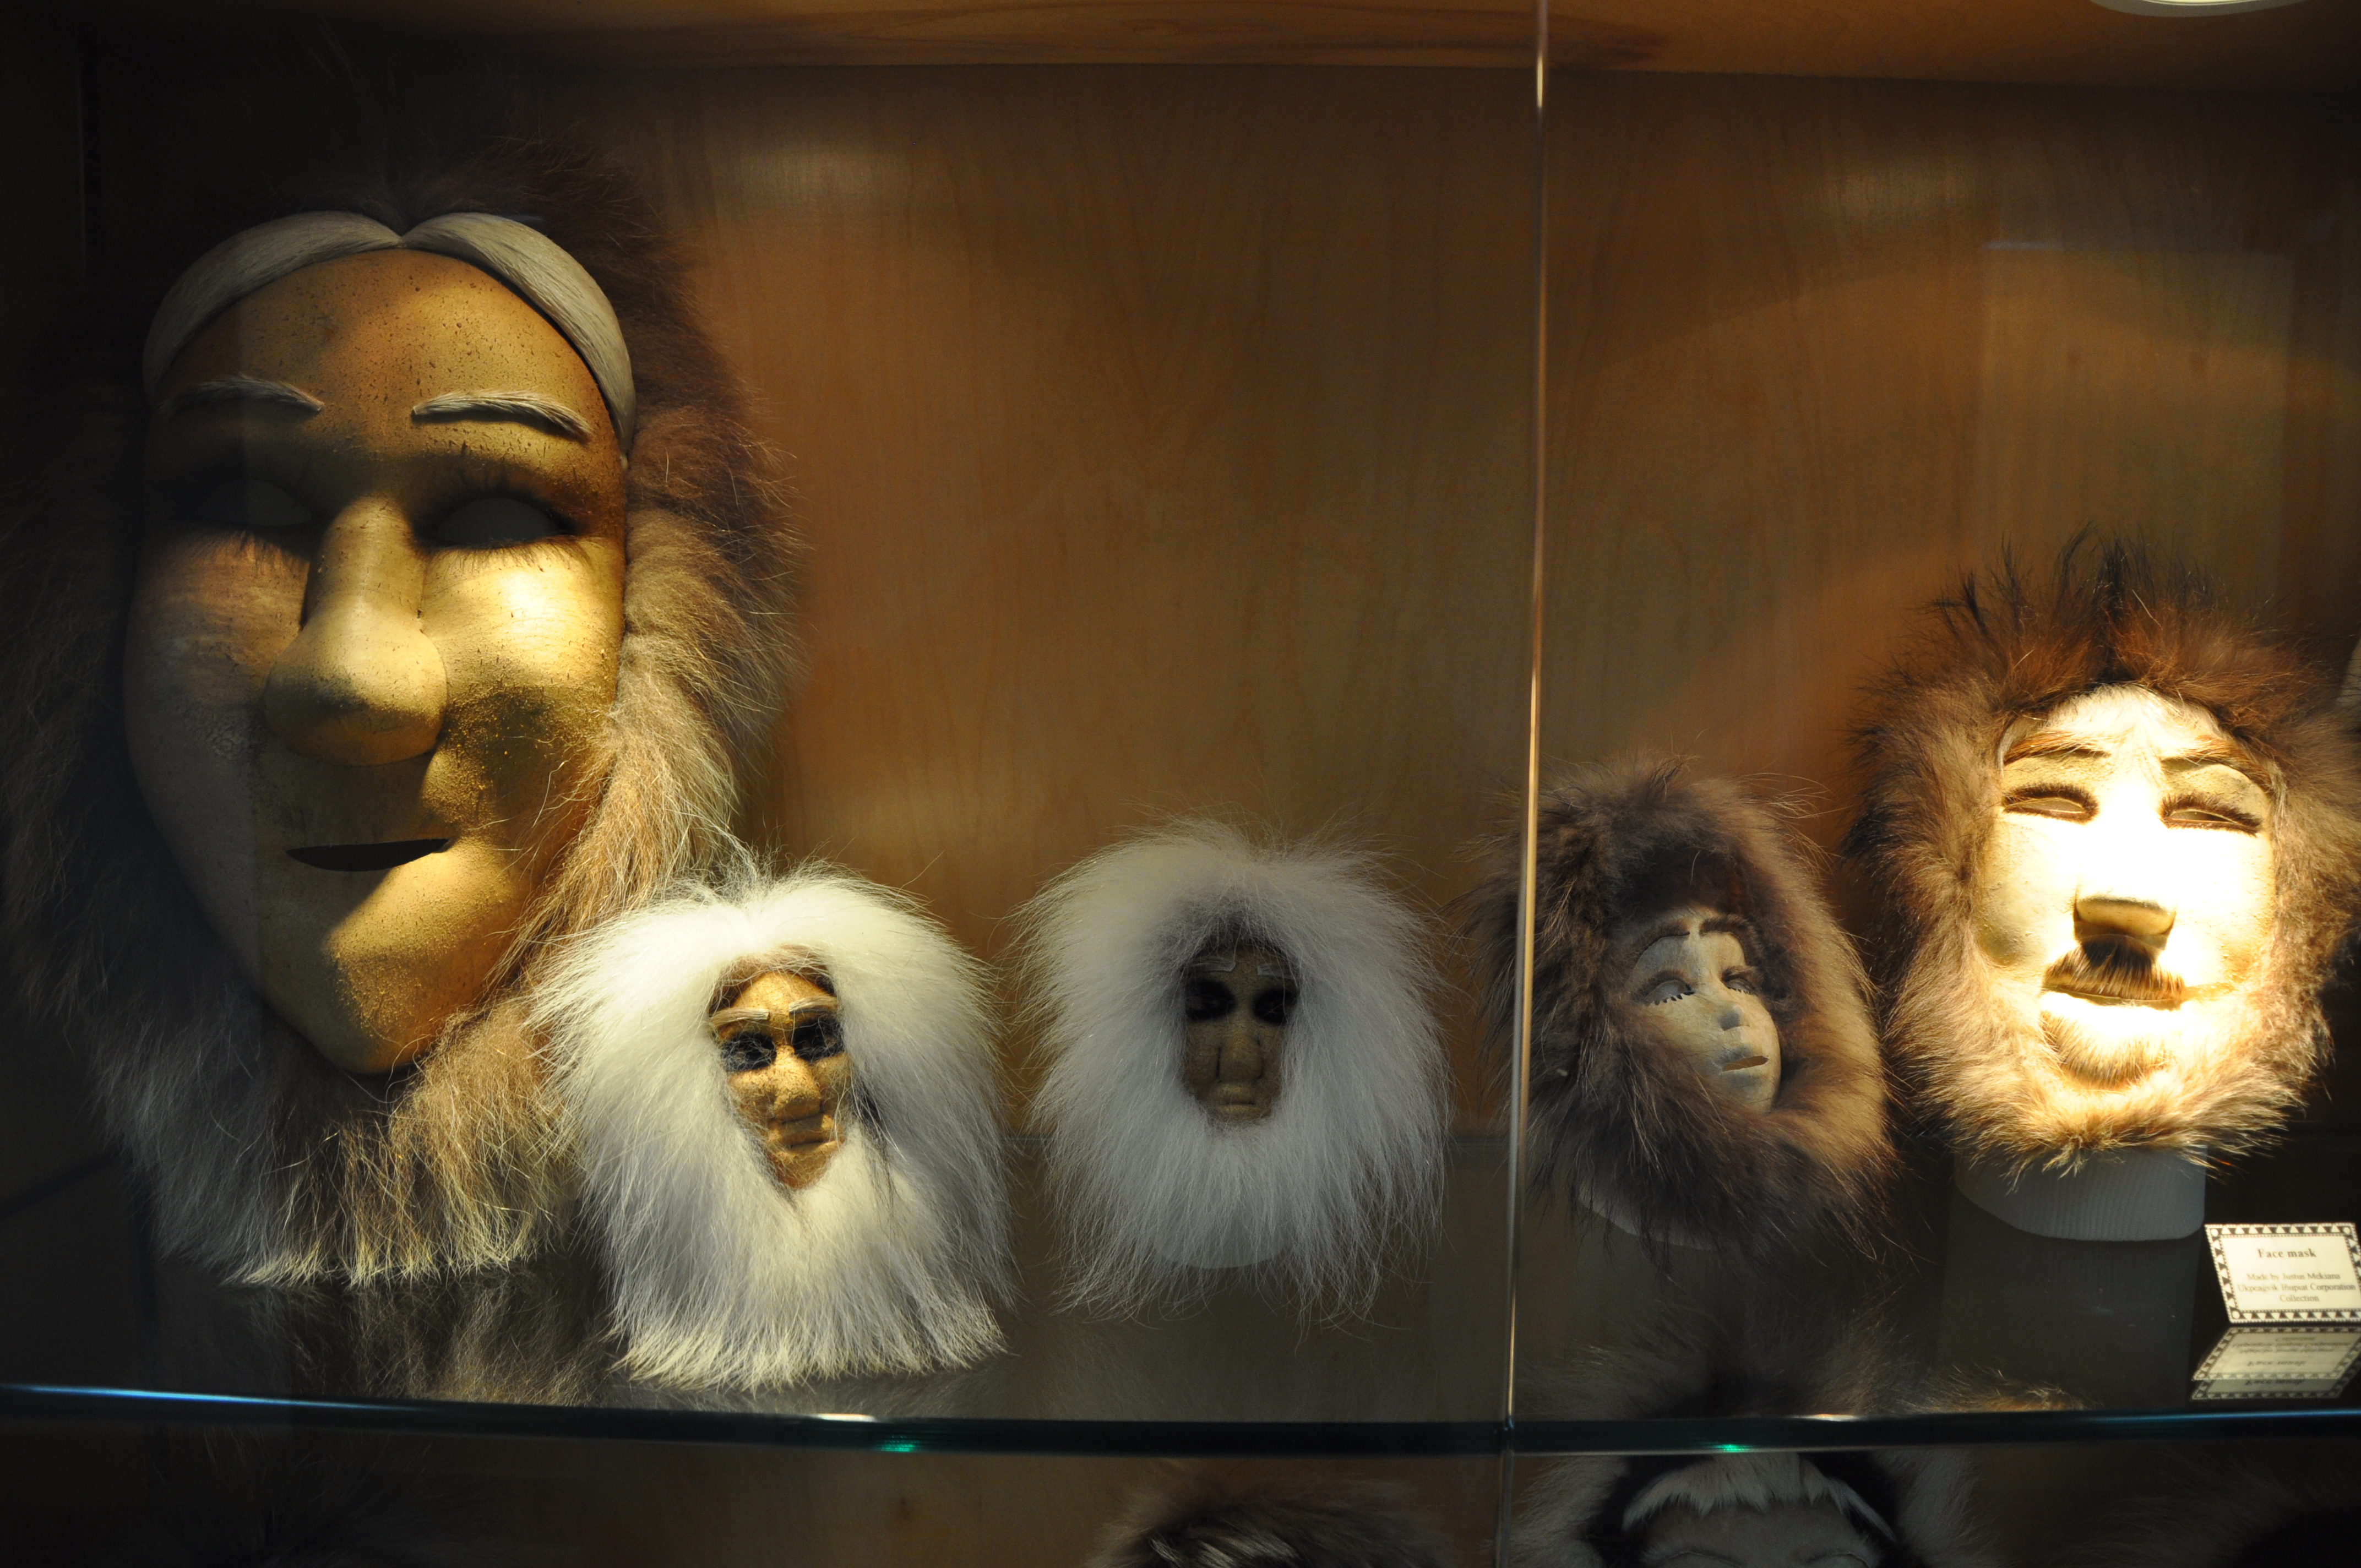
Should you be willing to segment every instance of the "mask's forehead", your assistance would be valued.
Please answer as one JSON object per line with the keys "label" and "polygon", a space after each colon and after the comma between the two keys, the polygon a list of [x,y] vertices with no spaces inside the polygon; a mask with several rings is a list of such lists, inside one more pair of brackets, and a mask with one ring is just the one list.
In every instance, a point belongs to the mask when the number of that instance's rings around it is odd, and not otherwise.
{"label": "mask's forehead", "polygon": [[2004,736],[1998,755],[2003,763],[2036,738],[2074,741],[2096,751],[2154,758],[2176,754],[2204,744],[2227,745],[2231,741],[2213,715],[2202,707],[2136,685],[2119,685],[2097,688],[2075,696],[2043,714],[2015,720]]}

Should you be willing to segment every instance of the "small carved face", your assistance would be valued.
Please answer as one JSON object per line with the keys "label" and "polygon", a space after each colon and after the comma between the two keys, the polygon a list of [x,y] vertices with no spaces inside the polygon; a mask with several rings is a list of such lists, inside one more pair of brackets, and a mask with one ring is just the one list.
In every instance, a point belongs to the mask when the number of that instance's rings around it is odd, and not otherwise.
{"label": "small carved face", "polygon": [[1285,956],[1266,945],[1244,942],[1208,948],[1190,963],[1183,979],[1184,1080],[1191,1095],[1224,1123],[1248,1124],[1270,1115],[1279,1090],[1280,1058],[1298,992]]}
{"label": "small carved face", "polygon": [[1716,1089],[1750,1111],[1769,1112],[1775,1101],[1782,1069],[1777,1026],[1763,999],[1758,973],[1748,962],[1734,921],[1711,910],[1694,906],[1670,911],[1634,928],[1625,944],[1638,948],[1626,979],[1626,994],[1639,1026],[1660,1048],[1688,1060]]}
{"label": "small carved face", "polygon": [[789,1189],[801,1190],[818,1183],[840,1146],[840,1116],[852,1077],[836,998],[821,981],[791,971],[772,971],[757,976],[737,991],[726,1006],[712,1014],[708,1024],[719,1047],[738,1113],[761,1137],[776,1178]]}

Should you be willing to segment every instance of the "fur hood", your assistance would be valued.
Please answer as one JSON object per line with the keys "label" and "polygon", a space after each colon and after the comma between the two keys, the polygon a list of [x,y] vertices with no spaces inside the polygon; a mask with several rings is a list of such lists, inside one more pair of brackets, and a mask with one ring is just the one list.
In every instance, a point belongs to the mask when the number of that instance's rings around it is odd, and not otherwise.
{"label": "fur hood", "polygon": [[1308,1487],[1268,1485],[1227,1486],[1207,1479],[1180,1486],[1138,1493],[1106,1533],[1086,1568],[1444,1568],[1451,1561],[1439,1533],[1426,1521],[1404,1511],[1391,1492],[1373,1486]]}
{"label": "fur hood", "polygon": [[[1045,1072],[1034,1113],[1049,1135],[1047,1168],[1069,1243],[1071,1299],[1119,1311],[1161,1298],[1189,1300],[1234,1268],[1293,1290],[1302,1303],[1365,1308],[1389,1254],[1433,1222],[1449,1107],[1441,1041],[1428,1005],[1424,923],[1380,881],[1369,856],[1315,846],[1257,843],[1227,824],[1193,820],[1144,835],[1088,859],[1054,881],[1027,909],[1027,965],[1035,982]],[[1298,989],[1271,1115],[1252,1126],[1221,1124],[1191,1096],[1183,1079],[1182,976],[1191,958],[1224,935],[1266,942],[1286,956]]]}
{"label": "fur hood", "polygon": [[[1861,1524],[1887,1550],[1880,1568],[1999,1568],[2000,1560],[1978,1523],[1966,1453],[1934,1450],[1885,1450],[1804,1453],[1587,1455],[1523,1466],[1509,1560],[1517,1568],[1637,1568],[1645,1538],[1624,1530],[1624,1516],[1652,1490],[1669,1485],[1690,1496],[1739,1505],[1832,1493],[1866,1506],[1884,1528]],[[1549,1380],[1579,1391],[1562,1414],[1576,1419],[1613,1421],[1795,1414],[1798,1410],[1874,1410],[1894,1406],[1896,1365],[1878,1325],[1865,1321],[1824,1322],[1773,1334],[1774,1347],[1730,1345],[1674,1323],[1635,1346],[1591,1353]]]}
{"label": "fur hood", "polygon": [[[0,569],[12,631],[0,663],[0,925],[28,1036],[80,1056],[91,1069],[100,1117],[147,1182],[163,1245],[248,1281],[406,1277],[511,1263],[548,1243],[571,1198],[568,1172],[548,1154],[553,1121],[523,1005],[540,945],[594,924],[713,857],[728,839],[739,759],[763,746],[795,664],[789,617],[796,550],[767,463],[744,424],[738,385],[692,313],[682,259],[645,204],[598,159],[577,149],[489,133],[469,139],[422,107],[409,130],[389,128],[349,95],[280,136],[302,147],[265,188],[231,196],[173,251],[175,269],[232,232],[284,213],[348,209],[402,230],[432,214],[466,211],[530,214],[595,278],[612,303],[629,347],[641,410],[629,467],[623,635],[618,690],[585,824],[543,886],[486,993],[412,1069],[367,1081],[338,1070],[264,1008],[198,910],[134,783],[123,728],[122,652],[141,514],[138,338],[168,278],[146,278],[91,309],[89,342],[54,347],[16,391],[7,488],[0,497]],[[225,170],[270,163],[260,153],[219,159]]]}
{"label": "fur hood", "polygon": [[[1883,1076],[1855,952],[1826,906],[1804,843],[1764,805],[1730,782],[1696,775],[1681,761],[1646,758],[1587,766],[1547,788],[1539,805],[1538,901],[1534,932],[1531,1101],[1535,1182],[1613,1204],[1651,1238],[1752,1246],[1806,1234],[1825,1223],[1853,1231],[1892,1166]],[[1622,996],[1616,934],[1653,883],[1699,866],[1723,866],[1749,957],[1763,976],[1763,1000],[1777,1025],[1783,1069],[1773,1108],[1761,1114],[1735,1105],[1684,1062],[1668,1059],[1633,1029],[1631,1003]],[[1488,1010],[1496,1039],[1510,1038],[1516,1009],[1517,881],[1511,845],[1477,898],[1472,924],[1487,975]]]}
{"label": "fur hood", "polygon": [[[719,893],[696,887],[601,927],[555,962],[536,992],[537,1021],[548,1034],[567,1135],[583,1167],[583,1214],[608,1273],[631,1370],[661,1382],[746,1387],[965,1365],[1002,1344],[985,1296],[1006,1293],[1007,1217],[983,971],[907,900],[840,872],[808,867],[774,882],[742,872]],[[818,1182],[797,1192],[774,1179],[757,1136],[739,1120],[708,1017],[727,985],[783,963],[815,970],[835,989],[852,1077],[840,1149]]]}
{"label": "fur hood", "polygon": [[[1872,714],[1855,738],[1865,781],[1862,810],[1847,840],[1898,916],[1887,1038],[1916,1094],[1961,1153],[2016,1166],[2065,1154],[2136,1146],[2233,1155],[2268,1138],[2296,1105],[2330,1047],[2319,995],[2361,909],[2361,757],[2350,715],[2334,706],[2337,672],[2307,660],[2223,601],[2204,578],[2161,565],[2133,546],[2069,546],[2048,587],[2029,581],[2010,559],[1930,608],[1920,641],[1871,689]],[[2051,1095],[2024,1071],[1976,981],[1970,886],[2000,811],[1999,751],[2011,727],[2102,687],[2131,685],[2202,708],[2273,775],[2277,923],[2255,991],[2261,1003],[2246,1042],[2185,1074],[2156,1075],[2116,1091]]]}

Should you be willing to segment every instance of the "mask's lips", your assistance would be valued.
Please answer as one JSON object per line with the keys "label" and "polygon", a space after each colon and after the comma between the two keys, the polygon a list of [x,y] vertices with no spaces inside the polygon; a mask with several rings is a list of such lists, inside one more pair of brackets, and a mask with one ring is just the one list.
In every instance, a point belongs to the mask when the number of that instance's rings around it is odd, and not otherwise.
{"label": "mask's lips", "polygon": [[344,872],[384,872],[448,849],[450,839],[423,839],[385,842],[313,846],[289,849],[288,854],[299,862],[321,870]]}

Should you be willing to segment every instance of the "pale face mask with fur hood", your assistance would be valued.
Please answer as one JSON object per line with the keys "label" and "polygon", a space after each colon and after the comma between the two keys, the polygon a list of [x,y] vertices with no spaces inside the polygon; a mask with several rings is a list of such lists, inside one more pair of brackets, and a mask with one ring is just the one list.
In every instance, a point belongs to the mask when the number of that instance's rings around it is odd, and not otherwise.
{"label": "pale face mask with fur hood", "polygon": [[[1857,1232],[1892,1163],[1883,1072],[1856,956],[1825,904],[1803,845],[1766,806],[1729,782],[1698,776],[1678,761],[1645,758],[1581,769],[1547,789],[1540,804],[1533,956],[1531,1102],[1537,1179],[1650,1241],[1762,1249],[1827,1225]],[[1504,866],[1477,895],[1473,917],[1496,1038],[1508,1039],[1515,1004],[1517,876]]]}
{"label": "pale face mask with fur hood", "polygon": [[[572,1193],[526,1013],[538,955],[724,851],[740,759],[765,742],[792,668],[793,543],[728,369],[690,315],[682,266],[650,212],[587,154],[500,136],[467,139],[423,106],[418,127],[325,159],[190,268],[153,316],[146,360],[116,345],[96,381],[49,398],[17,429],[0,580],[26,586],[0,677],[0,809],[5,815],[7,948],[31,1016],[92,1067],[100,1116],[152,1190],[162,1245],[252,1282],[399,1280],[511,1265],[551,1245]],[[340,104],[335,134],[370,117]]]}
{"label": "pale face mask with fur hood", "polygon": [[1424,994],[1431,968],[1420,919],[1381,883],[1368,857],[1341,850],[1258,842],[1224,823],[1192,820],[1144,835],[1088,859],[1053,882],[1027,909],[1026,969],[1034,984],[1046,1072],[1033,1111],[1049,1137],[1048,1172],[1067,1241],[1069,1301],[1107,1312],[1194,1299],[1234,1273],[1293,1294],[1307,1310],[1365,1309],[1389,1255],[1432,1224],[1448,1110],[1444,1056]]}
{"label": "pale face mask with fur hood", "polygon": [[2295,1105],[2329,1046],[2318,996],[2361,907],[2361,760],[2349,716],[2332,705],[2332,671],[2311,667],[2221,603],[2208,585],[2120,548],[2069,550],[2046,592],[2004,565],[1934,609],[1928,638],[1876,688],[1878,711],[1860,738],[1870,786],[1850,841],[1903,917],[1889,1035],[1894,1050],[1963,1156],[2005,1173],[2040,1165],[2071,1171],[2085,1157],[2114,1150],[2231,1155],[2267,1138]]}

